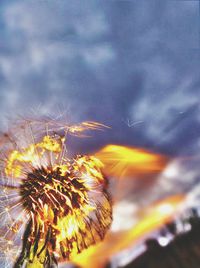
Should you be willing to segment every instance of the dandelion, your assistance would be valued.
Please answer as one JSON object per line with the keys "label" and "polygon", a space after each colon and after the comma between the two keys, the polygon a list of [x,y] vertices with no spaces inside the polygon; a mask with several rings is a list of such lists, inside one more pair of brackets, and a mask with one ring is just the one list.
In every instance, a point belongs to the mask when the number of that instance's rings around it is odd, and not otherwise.
{"label": "dandelion", "polygon": [[91,245],[103,239],[111,223],[112,217],[112,209],[110,197],[107,191],[107,180],[101,172],[102,162],[92,156],[82,156],[78,155],[73,159],[69,159],[67,155],[66,141],[67,135],[81,135],[84,130],[91,129],[99,129],[103,125],[93,122],[84,122],[79,125],[66,126],[56,121],[49,120],[37,121],[25,120],[12,128],[8,133],[3,136],[4,140],[1,152],[2,192],[1,202],[5,201],[1,209],[1,231],[4,235],[1,237],[6,240],[4,254],[9,248],[12,252],[12,245],[16,232],[17,234],[25,221],[21,252],[15,262],[15,267],[20,267],[24,264],[31,263],[42,265],[41,267],[50,267],[52,263],[57,263],[57,260],[64,259],[70,260],[72,257]]}

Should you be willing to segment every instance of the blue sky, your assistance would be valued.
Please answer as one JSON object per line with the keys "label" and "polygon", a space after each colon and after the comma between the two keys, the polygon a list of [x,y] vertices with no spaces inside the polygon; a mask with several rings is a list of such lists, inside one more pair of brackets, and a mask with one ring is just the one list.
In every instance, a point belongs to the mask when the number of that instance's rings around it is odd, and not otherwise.
{"label": "blue sky", "polygon": [[21,114],[25,116],[32,112],[57,114],[61,111],[66,113],[70,121],[95,120],[102,122],[112,127],[108,132],[97,134],[94,138],[78,144],[77,147],[84,149],[88,146],[92,148],[108,143],[114,143],[135,145],[171,154],[188,153],[198,152],[200,145],[199,135],[200,131],[200,89],[199,10],[199,1],[165,0],[167,1],[154,0],[150,1],[144,0],[89,1],[37,0],[32,0],[2,1],[0,12],[1,37],[0,42],[0,109],[2,126],[5,118]]}

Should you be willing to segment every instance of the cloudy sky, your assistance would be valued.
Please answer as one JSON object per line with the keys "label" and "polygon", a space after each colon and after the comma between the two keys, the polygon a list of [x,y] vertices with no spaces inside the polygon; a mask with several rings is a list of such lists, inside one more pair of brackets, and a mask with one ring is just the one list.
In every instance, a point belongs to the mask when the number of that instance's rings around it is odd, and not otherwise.
{"label": "cloudy sky", "polygon": [[0,17],[0,95],[1,126],[5,118],[21,114],[25,116],[31,113],[49,113],[54,114],[65,113],[70,120],[75,122],[85,120],[96,120],[113,127],[106,133],[97,134],[96,140],[90,141],[90,145],[109,143],[131,144],[175,155],[181,152],[197,152],[200,148],[200,108],[199,103],[200,91],[199,8],[199,1],[164,0],[140,1],[131,0],[99,1],[31,0],[1,0]]}

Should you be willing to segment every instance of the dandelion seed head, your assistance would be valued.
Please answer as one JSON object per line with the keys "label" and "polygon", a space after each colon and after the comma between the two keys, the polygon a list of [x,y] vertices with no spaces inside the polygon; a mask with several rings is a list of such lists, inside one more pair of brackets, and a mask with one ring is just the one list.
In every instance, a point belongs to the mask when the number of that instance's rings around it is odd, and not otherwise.
{"label": "dandelion seed head", "polygon": [[107,190],[107,180],[101,172],[102,165],[101,161],[93,156],[81,155],[77,155],[73,159],[69,158],[66,143],[68,135],[83,136],[85,131],[100,129],[104,126],[95,122],[84,122],[78,125],[67,125],[62,122],[50,119],[36,120],[22,120],[14,125],[3,137],[0,164],[2,174],[1,185],[1,198],[5,199],[7,204],[2,206],[0,217],[6,217],[5,222],[1,225],[0,229],[5,228],[4,235],[7,245],[11,246],[16,244],[15,238],[23,223],[25,223],[25,230],[21,240],[22,248],[17,261],[18,265],[26,261],[32,262],[34,258],[45,263],[49,263],[53,258],[58,260],[65,259],[70,260],[71,258],[85,249],[103,239],[110,226],[112,219],[112,209],[110,197]]}

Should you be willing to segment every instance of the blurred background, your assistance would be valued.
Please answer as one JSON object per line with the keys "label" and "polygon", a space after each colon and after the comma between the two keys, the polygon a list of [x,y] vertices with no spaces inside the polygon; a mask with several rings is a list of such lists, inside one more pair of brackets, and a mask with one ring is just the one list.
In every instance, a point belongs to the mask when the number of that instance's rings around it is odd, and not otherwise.
{"label": "blurred background", "polygon": [[[72,141],[73,146],[80,152],[96,150],[107,143],[140,147],[169,156],[172,160],[165,171],[159,175],[157,182],[145,196],[147,201],[170,194],[191,192],[192,198],[199,195],[200,103],[200,49],[199,1],[193,0],[188,1],[174,0],[144,0],[86,1],[70,0],[66,1],[62,0],[1,0],[0,13],[0,125],[3,130],[7,127],[6,120],[17,115],[62,115],[71,122],[80,122],[84,120],[98,121],[112,128],[96,134],[90,139]],[[186,156],[188,161],[184,163],[176,158]],[[137,202],[142,202],[137,195]]]}

